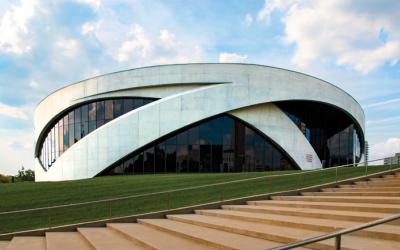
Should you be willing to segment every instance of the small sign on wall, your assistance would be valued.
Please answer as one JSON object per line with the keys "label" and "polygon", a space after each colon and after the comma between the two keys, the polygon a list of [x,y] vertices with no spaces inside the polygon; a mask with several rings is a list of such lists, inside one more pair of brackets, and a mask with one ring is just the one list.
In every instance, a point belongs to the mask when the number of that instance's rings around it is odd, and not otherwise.
{"label": "small sign on wall", "polygon": [[312,162],[313,158],[312,154],[306,154],[306,161],[308,162]]}

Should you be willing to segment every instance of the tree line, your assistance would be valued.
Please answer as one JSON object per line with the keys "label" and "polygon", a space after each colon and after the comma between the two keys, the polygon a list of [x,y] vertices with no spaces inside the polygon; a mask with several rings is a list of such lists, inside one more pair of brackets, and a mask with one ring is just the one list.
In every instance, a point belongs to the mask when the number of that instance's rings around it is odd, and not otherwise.
{"label": "tree line", "polygon": [[0,183],[10,183],[28,181],[34,181],[35,179],[35,174],[33,170],[29,169],[25,170],[25,169],[23,166],[19,171],[18,169],[18,174],[14,176],[4,175],[0,174]]}

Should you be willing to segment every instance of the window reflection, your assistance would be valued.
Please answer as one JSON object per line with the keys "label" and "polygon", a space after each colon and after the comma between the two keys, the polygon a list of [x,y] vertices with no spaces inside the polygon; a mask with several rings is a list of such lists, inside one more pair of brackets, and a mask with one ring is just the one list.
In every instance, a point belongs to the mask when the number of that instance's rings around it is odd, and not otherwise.
{"label": "window reflection", "polygon": [[[116,174],[115,168],[119,168],[121,164],[125,165],[128,162],[134,161],[134,174],[153,173],[205,172],[225,172],[258,171],[273,170],[294,169],[288,159],[262,136],[242,122],[227,115],[222,115],[215,118],[202,122],[176,134],[171,135],[163,141],[148,146],[140,152],[136,152],[123,159],[115,165],[105,171],[100,175],[111,175]],[[128,171],[124,174],[130,174]]]}
{"label": "window reflection", "polygon": [[[60,155],[70,147],[88,134],[106,123],[119,116],[155,100],[154,98],[118,98],[120,99],[101,100],[82,105],[71,110],[66,113],[47,130],[46,137],[42,140],[39,158],[43,167],[46,169],[52,165]],[[134,173],[134,162],[133,159],[129,164],[120,166],[115,171],[115,173]],[[142,169],[140,172],[144,171],[142,165]]]}
{"label": "window reflection", "polygon": [[313,147],[322,163],[323,167],[329,167],[348,164],[360,161],[361,151],[360,131],[355,127],[354,123],[349,116],[338,110],[325,104],[301,101],[288,101],[276,103],[298,127]]}

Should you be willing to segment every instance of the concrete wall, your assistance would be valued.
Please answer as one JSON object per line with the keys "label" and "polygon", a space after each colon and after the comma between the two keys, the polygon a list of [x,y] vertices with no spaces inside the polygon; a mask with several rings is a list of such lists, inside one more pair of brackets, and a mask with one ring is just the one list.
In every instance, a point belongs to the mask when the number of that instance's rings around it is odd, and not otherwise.
{"label": "concrete wall", "polygon": [[[56,116],[73,105],[101,97],[130,96],[156,97],[161,99],[134,110],[100,127],[76,143],[59,157],[46,173],[36,160],[36,175],[38,181],[79,179],[93,177],[107,167],[131,152],[153,141],[182,127],[215,115],[228,112],[251,124],[268,136],[284,149],[297,164],[306,170],[321,167],[321,162],[308,142],[290,120],[274,104],[264,105],[271,102],[290,100],[305,100],[326,103],[344,111],[357,122],[364,132],[364,114],[359,104],[350,96],[342,90],[322,80],[296,72],[275,68],[257,65],[233,64],[186,64],[184,65],[169,65],[135,69],[92,78],[63,88],[46,97],[38,106],[35,116],[35,141],[40,141],[43,129],[50,124]],[[313,154],[313,162],[305,162],[305,154]],[[36,152],[40,149],[37,143]]]}

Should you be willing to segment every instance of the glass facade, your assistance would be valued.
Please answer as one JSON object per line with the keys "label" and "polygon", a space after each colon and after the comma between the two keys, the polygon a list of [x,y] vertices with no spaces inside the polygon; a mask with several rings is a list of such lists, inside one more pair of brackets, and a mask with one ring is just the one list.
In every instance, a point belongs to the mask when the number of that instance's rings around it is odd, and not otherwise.
{"label": "glass facade", "polygon": [[254,171],[284,170],[295,169],[295,167],[285,155],[272,144],[262,135],[243,122],[228,115],[222,115],[198,123],[169,135],[129,155],[99,174],[100,175],[132,174],[155,173],[205,172],[231,172]]}
{"label": "glass facade", "polygon": [[120,98],[114,99],[100,100],[88,103],[86,103],[64,113],[54,122],[46,132],[46,137],[42,140],[39,158],[45,170],[50,167],[51,167],[58,157],[70,147],[88,134],[113,119],[130,111],[156,100],[152,98]]}
{"label": "glass facade", "polygon": [[297,101],[285,101],[276,103],[298,127],[312,146],[321,160],[323,167],[328,167],[356,163],[360,161],[361,154],[363,145],[361,139],[361,130],[355,124],[351,118],[343,112],[337,109],[325,104],[315,102]]}

